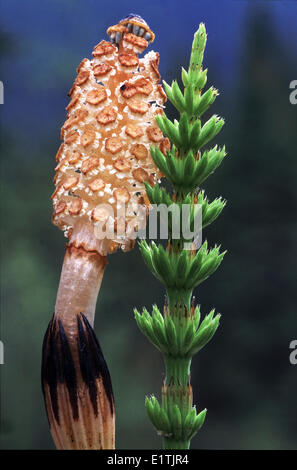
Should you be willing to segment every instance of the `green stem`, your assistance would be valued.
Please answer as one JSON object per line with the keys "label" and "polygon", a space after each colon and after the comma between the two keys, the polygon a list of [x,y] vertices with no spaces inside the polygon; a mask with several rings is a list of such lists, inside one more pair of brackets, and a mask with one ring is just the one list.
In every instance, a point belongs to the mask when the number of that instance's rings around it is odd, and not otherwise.
{"label": "green stem", "polygon": [[190,310],[191,306],[191,304],[192,290],[175,289],[171,288],[167,288],[166,291],[167,291],[168,301],[169,310],[172,315],[175,310],[176,310],[175,306],[181,305],[186,307],[188,311]]}
{"label": "green stem", "polygon": [[[172,229],[174,220],[172,219],[167,250],[161,245],[142,243],[141,250],[146,263],[155,276],[165,284],[168,300],[165,305],[163,315],[155,305],[151,316],[144,308],[142,316],[136,310],[136,320],[141,330],[164,354],[166,377],[162,387],[162,401],[161,406],[155,396],[146,399],[146,408],[150,419],[160,435],[164,438],[163,449],[189,449],[191,439],[204,423],[206,409],[198,413],[193,405],[193,395],[190,383],[190,369],[192,355],[206,345],[218,327],[219,315],[213,318],[214,310],[200,322],[200,308],[192,303],[192,293],[194,288],[216,270],[223,256],[217,247],[209,251],[205,242],[198,252],[193,245],[190,253],[186,251],[185,242],[194,243],[194,234],[190,240],[186,240],[182,234],[179,239],[174,239]],[[173,201],[181,207],[184,203],[190,207],[188,218],[189,225],[193,224],[195,212],[194,205],[198,203],[203,205],[202,217],[204,226],[209,225],[223,209],[225,202],[218,198],[210,204],[200,188],[203,182],[220,164],[226,154],[224,149],[213,148],[200,154],[200,149],[210,141],[220,130],[224,121],[214,116],[201,125],[201,117],[213,102],[218,93],[213,87],[201,94],[207,80],[206,71],[201,68],[206,39],[205,25],[201,24],[194,37],[189,69],[182,71],[184,94],[175,80],[171,86],[166,85],[166,91],[170,100],[180,113],[180,120],[172,122],[165,115],[157,116],[156,121],[163,133],[170,140],[170,149],[165,157],[158,147],[151,147],[152,156],[156,165],[172,184],[174,192],[170,194],[164,187],[146,185],[147,193],[152,204],[164,203],[168,208]]]}
{"label": "green stem", "polygon": [[167,450],[178,449],[189,449],[190,447],[190,440],[177,440],[168,438],[164,438],[163,443],[163,449]]}
{"label": "green stem", "polygon": [[168,385],[173,384],[177,386],[181,385],[184,389],[189,381],[190,368],[191,364],[191,358],[177,357],[169,356],[165,356],[164,359],[165,363],[166,375],[166,380],[165,384]]}

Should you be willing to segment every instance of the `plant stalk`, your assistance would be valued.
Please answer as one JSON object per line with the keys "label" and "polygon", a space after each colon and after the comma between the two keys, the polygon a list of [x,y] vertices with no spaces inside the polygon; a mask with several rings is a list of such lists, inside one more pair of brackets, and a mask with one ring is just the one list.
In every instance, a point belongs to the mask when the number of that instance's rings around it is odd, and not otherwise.
{"label": "plant stalk", "polygon": [[[154,162],[173,186],[173,192],[169,192],[163,187],[146,185],[147,195],[152,204],[167,206],[172,215],[167,250],[160,244],[140,242],[140,249],[145,262],[156,278],[164,284],[167,294],[167,300],[162,314],[155,305],[150,316],[145,308],[142,315],[136,310],[135,317],[140,329],[160,351],[164,356],[166,375],[162,388],[162,399],[161,406],[155,397],[146,398],[146,408],[150,419],[158,432],[163,438],[164,449],[188,449],[191,439],[202,426],[206,415],[206,409],[199,412],[193,406],[193,395],[190,383],[190,369],[192,357],[210,341],[219,325],[220,315],[214,315],[214,309],[201,320],[200,307],[194,306],[193,289],[211,275],[220,265],[225,253],[220,253],[219,246],[209,249],[206,240],[200,247],[195,244],[201,234],[192,230],[195,225],[197,213],[201,215],[202,228],[214,222],[226,204],[220,197],[210,203],[201,188],[201,183],[219,166],[226,154],[224,148],[220,149],[216,146],[208,150],[200,151],[222,128],[224,120],[214,115],[201,126],[201,116],[213,102],[219,93],[212,87],[202,94],[202,90],[207,80],[207,70],[203,70],[202,63],[206,40],[205,26],[201,24],[194,37],[188,72],[182,68],[183,93],[176,80],[170,86],[164,82],[164,87],[168,98],[180,113],[180,119],[173,122],[164,114],[156,117],[157,124],[170,143],[170,148],[165,155],[156,147],[152,147],[151,152]],[[185,206],[189,209],[186,218],[191,231],[190,239],[184,239],[183,235],[173,240],[173,226],[179,226],[181,220],[173,219],[177,212],[171,209],[178,209],[179,216],[184,216],[179,209]]]}

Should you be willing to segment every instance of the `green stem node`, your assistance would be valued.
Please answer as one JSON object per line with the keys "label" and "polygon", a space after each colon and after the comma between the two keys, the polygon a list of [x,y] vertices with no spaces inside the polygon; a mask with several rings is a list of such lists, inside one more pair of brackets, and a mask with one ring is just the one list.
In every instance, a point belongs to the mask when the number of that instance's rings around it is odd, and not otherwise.
{"label": "green stem node", "polygon": [[168,299],[169,312],[172,314],[181,306],[186,308],[189,313],[191,306],[192,290],[184,290],[182,289],[166,288]]}
{"label": "green stem node", "polygon": [[178,386],[182,386],[182,388],[186,388],[187,384],[189,383],[189,379],[191,362],[191,358],[185,358],[169,356],[164,357],[166,373],[165,385],[173,384]]}

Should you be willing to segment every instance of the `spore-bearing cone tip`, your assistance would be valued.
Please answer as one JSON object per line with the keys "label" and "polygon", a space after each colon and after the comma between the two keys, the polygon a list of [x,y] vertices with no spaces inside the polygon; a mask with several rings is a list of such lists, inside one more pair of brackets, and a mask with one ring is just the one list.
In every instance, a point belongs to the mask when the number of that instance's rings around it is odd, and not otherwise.
{"label": "spore-bearing cone tip", "polygon": [[77,326],[75,339],[71,330],[71,339],[67,328],[55,313],[46,332],[43,344],[42,373],[42,386],[47,414],[53,439],[57,448],[65,450],[102,449],[114,449],[115,424],[114,401],[111,381],[108,369],[99,344],[94,332],[86,317],[81,312],[77,317]]}
{"label": "spore-bearing cone tip", "polygon": [[126,33],[130,33],[134,35],[142,38],[149,42],[153,42],[155,37],[154,33],[150,28],[146,21],[139,15],[132,13],[122,19],[115,25],[108,27],[107,34],[111,37],[111,41],[119,44],[120,40],[122,39],[122,35]]}

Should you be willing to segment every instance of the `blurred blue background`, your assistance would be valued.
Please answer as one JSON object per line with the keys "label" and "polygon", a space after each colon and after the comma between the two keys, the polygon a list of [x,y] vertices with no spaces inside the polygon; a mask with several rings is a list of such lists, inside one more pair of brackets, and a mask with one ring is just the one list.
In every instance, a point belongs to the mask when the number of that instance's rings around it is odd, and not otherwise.
{"label": "blurred blue background", "polygon": [[[52,315],[64,250],[64,234],[50,224],[52,181],[60,128],[64,121],[69,89],[75,76],[75,69],[83,57],[90,57],[93,46],[106,36],[106,28],[131,12],[142,15],[157,35],[152,48],[160,52],[160,73],[167,82],[180,76],[180,66],[187,66],[193,34],[201,21],[206,23],[208,39],[204,65],[209,68],[208,81],[222,92],[210,111],[225,117],[226,125],[216,142],[226,144],[229,156],[224,164],[207,182],[205,188],[210,198],[221,195],[229,201],[219,220],[203,233],[211,244],[219,243],[229,251],[220,269],[197,290],[196,298],[204,314],[214,306],[222,315],[221,326],[213,340],[193,361],[192,374],[195,401],[200,409],[208,407],[206,423],[192,443],[193,448],[244,449],[297,449],[297,414],[296,409],[297,369],[289,361],[289,344],[297,335],[296,293],[297,185],[297,107],[289,103],[289,83],[297,77],[297,5],[295,1],[215,1],[183,0],[143,1],[57,0],[29,1],[2,0],[0,8],[0,47],[1,59],[0,80],[4,83],[5,103],[0,106],[1,132],[1,339],[5,346],[5,365],[1,365],[1,448],[28,449],[54,448],[48,429],[40,385],[41,344],[46,327]],[[143,405],[145,394],[159,394],[163,373],[162,357],[139,332],[133,318],[133,307],[150,306],[155,302],[162,308],[164,291],[145,267],[136,248],[131,254],[118,253],[110,258],[98,303],[95,328],[111,372],[117,409],[117,448],[158,448],[162,444],[147,419]],[[168,104],[168,112],[173,118],[174,112]]]}

